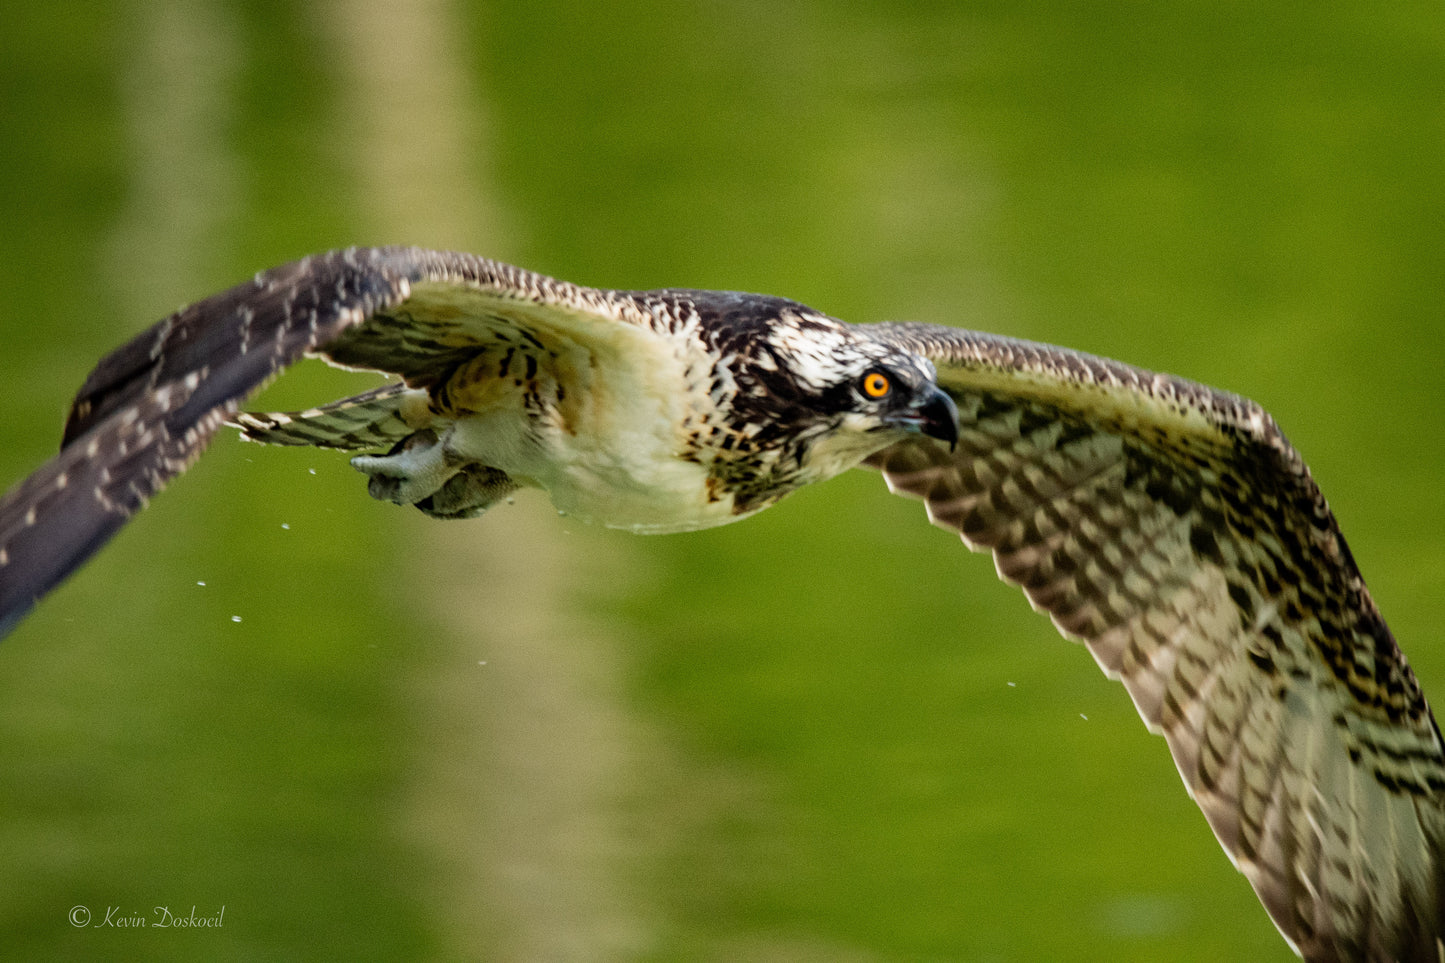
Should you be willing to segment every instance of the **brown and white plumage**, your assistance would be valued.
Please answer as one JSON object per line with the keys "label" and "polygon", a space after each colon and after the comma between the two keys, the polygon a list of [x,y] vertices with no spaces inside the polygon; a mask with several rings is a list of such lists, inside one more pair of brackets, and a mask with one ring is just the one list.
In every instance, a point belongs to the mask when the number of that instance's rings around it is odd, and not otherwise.
{"label": "brown and white plumage", "polygon": [[1186,786],[1286,937],[1309,960],[1437,960],[1445,902],[1442,738],[1417,681],[1375,606],[1329,509],[1303,462],[1266,413],[1252,402],[1179,379],[1052,347],[921,325],[887,325],[876,333],[935,361],[939,381],[959,402],[961,432],[956,452],[904,441],[870,458],[895,492],[923,499],[933,524],[958,532],[972,549],[992,551],[1001,577],[1018,585],[1066,636],[1084,641],[1107,674],[1124,682],[1147,726],[1165,736]]}
{"label": "brown and white plumage", "polygon": [[[616,292],[579,287],[476,257],[410,249],[349,249],[287,265],[176,313],[103,360],[79,392],[60,453],[0,500],[0,635],[195,458],[226,419],[257,441],[387,451],[355,458],[373,495],[445,517],[475,516],[517,486],[544,487],[559,506],[594,521],[638,531],[676,531],[729,522],[859,463],[881,470],[893,491],[924,500],[931,520],[994,555],[999,571],[1125,685],[1148,726],[1164,734],[1187,788],[1287,939],[1307,960],[1439,960],[1445,924],[1445,760],[1439,731],[1413,674],[1378,613],[1330,512],[1299,456],[1258,405],[1199,385],[1057,348],[921,324],[848,325],[781,298],[701,291]],[[303,413],[237,415],[241,400],[303,355],[394,374],[399,382]]]}

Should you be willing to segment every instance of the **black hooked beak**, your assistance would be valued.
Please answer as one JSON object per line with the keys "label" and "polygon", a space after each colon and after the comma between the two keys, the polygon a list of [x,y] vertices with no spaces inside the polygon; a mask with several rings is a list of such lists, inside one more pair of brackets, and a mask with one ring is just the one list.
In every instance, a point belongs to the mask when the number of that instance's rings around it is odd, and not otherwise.
{"label": "black hooked beak", "polygon": [[958,441],[958,412],[952,397],[935,385],[931,391],[921,396],[897,421],[903,426],[946,443],[951,451],[955,449]]}

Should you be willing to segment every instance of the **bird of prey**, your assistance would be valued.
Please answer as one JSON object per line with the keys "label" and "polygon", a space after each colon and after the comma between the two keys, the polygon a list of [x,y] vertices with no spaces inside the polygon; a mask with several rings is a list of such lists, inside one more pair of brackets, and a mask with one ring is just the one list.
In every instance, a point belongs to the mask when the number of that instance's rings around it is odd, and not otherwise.
{"label": "bird of prey", "polygon": [[[252,441],[354,450],[371,495],[443,518],[475,517],[522,485],[545,489],[560,511],[636,533],[684,531],[729,523],[767,507],[797,488],[860,466],[881,472],[891,491],[922,500],[931,521],[994,557],[998,571],[1124,685],[1147,726],[1164,736],[1188,791],[1290,945],[1307,960],[1440,960],[1445,949],[1445,748],[1420,686],[1372,600],[1328,506],[1299,455],[1259,405],[1201,385],[1067,349],[913,322],[851,325],[784,298],[694,290],[618,291],[585,288],[470,255],[405,248],[355,248],[302,259],[176,312],[103,359],[78,391],[58,454],[0,499],[0,635],[96,551],[231,421]],[[241,401],[302,356],[394,375],[389,385],[306,412],[241,414]]]}

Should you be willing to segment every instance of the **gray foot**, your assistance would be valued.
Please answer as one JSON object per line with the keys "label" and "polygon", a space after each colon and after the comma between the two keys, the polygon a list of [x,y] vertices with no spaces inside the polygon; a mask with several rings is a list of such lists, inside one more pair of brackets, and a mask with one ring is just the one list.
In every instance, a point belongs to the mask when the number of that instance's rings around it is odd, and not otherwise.
{"label": "gray foot", "polygon": [[459,471],[461,466],[452,462],[434,431],[424,430],[404,438],[385,456],[356,456],[350,460],[353,467],[369,476],[368,491],[373,498],[398,504],[414,504],[432,495]]}

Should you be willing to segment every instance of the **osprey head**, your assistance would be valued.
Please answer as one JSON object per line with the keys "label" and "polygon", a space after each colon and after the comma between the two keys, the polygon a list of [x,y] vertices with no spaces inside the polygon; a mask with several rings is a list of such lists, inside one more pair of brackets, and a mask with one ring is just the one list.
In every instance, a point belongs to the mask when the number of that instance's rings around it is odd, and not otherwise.
{"label": "osprey head", "polygon": [[818,439],[812,446],[838,450],[859,449],[866,455],[909,433],[923,433],[953,446],[957,443],[957,411],[953,400],[938,386],[933,362],[870,336],[866,326],[849,325],[819,314],[786,318],[770,332],[769,341],[780,363],[792,374],[798,389],[798,401],[814,415],[814,423],[827,437]]}
{"label": "osprey head", "polygon": [[952,446],[957,442],[957,411],[951,398],[937,384],[933,363],[872,336],[866,326],[853,326],[788,302],[736,354],[730,367],[737,391],[731,400],[733,428],[741,437],[740,447],[768,463],[760,478],[779,495],[807,483],[825,479],[853,467],[873,453],[910,435],[924,434]]}

